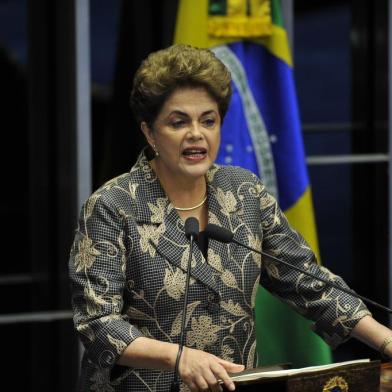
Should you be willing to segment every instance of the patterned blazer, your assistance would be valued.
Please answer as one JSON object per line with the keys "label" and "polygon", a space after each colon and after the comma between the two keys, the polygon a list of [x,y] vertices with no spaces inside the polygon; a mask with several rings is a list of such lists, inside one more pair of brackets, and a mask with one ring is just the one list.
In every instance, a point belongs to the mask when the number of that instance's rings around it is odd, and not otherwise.
{"label": "patterned blazer", "polygon": [[[121,367],[116,363],[123,350],[136,338],[144,336],[175,343],[179,341],[189,243],[184,234],[183,222],[169,201],[143,153],[131,171],[108,182],[95,192],[84,204],[71,253],[69,266],[75,327],[85,347],[79,386],[79,391],[169,391],[173,375],[171,372]],[[209,240],[207,260],[198,248],[194,247],[186,324],[186,345],[244,365],[249,368],[254,367],[256,349],[254,311],[255,296],[259,283],[307,317],[315,321],[315,331],[333,346],[346,339],[359,319],[369,313],[362,302],[319,283],[283,265],[265,260],[255,253],[234,244],[225,244]],[[255,175],[238,167],[212,165],[206,176],[208,187],[208,221],[235,232],[236,239],[340,284],[346,285],[341,279],[316,263],[314,255],[301,236],[292,229],[274,199]]]}

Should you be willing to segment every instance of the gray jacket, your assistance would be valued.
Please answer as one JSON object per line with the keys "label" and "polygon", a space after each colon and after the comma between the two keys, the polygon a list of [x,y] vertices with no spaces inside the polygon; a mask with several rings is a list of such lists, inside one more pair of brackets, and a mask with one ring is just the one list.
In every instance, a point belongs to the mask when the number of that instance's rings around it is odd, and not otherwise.
{"label": "gray jacket", "polygon": [[[108,182],[95,192],[83,206],[70,258],[70,274],[75,327],[85,347],[79,391],[168,391],[173,376],[171,372],[120,367],[116,362],[124,349],[137,337],[144,336],[175,343],[179,341],[189,243],[184,234],[183,222],[167,198],[145,156],[141,155],[131,171]],[[255,296],[259,283],[307,317],[315,321],[315,331],[333,346],[346,339],[359,319],[369,313],[362,302],[321,284],[285,266],[264,260],[256,254],[234,244],[225,244],[209,240],[207,261],[198,248],[194,247],[187,313],[186,345],[244,365],[249,368],[256,365],[256,349],[254,311]],[[343,280],[316,263],[314,254],[299,234],[292,229],[274,199],[255,175],[246,170],[236,167],[213,165],[207,174],[209,221],[235,232],[236,239],[343,285]]]}

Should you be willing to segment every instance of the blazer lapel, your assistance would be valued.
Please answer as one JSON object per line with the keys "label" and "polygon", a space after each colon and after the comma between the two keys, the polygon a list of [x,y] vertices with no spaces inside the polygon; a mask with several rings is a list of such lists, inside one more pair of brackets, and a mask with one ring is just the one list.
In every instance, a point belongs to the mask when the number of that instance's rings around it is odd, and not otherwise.
{"label": "blazer lapel", "polygon": [[[145,156],[142,154],[131,173],[135,178],[135,182],[139,184],[137,191],[136,204],[136,222],[140,225],[148,225],[159,234],[155,241],[151,239],[149,241],[151,246],[155,248],[157,253],[174,265],[186,272],[189,254],[190,242],[185,236],[184,224],[180,217],[168,199],[159,181],[156,177]],[[207,263],[196,243],[194,243],[193,250],[191,276],[218,293],[217,285],[213,275],[214,270]]]}
{"label": "blazer lapel", "polygon": [[[184,224],[174,208],[170,205],[170,210],[165,217],[163,224],[165,225],[166,229],[160,239],[157,248],[157,252],[162,255],[174,265],[186,272],[189,258],[190,244],[189,240],[185,237]],[[214,276],[214,271],[211,266],[209,266],[196,243],[194,243],[192,255],[191,268],[191,276],[201,282],[212,290],[218,293],[218,288]]]}
{"label": "blazer lapel", "polygon": [[[235,189],[224,175],[220,175],[218,165],[214,165],[207,174],[208,184],[208,207],[209,215],[208,219],[209,223],[213,223],[234,233],[236,239],[241,242],[248,243],[248,232],[246,225],[241,218],[243,207],[242,202],[238,196]],[[213,240],[209,240],[209,248],[215,253],[220,255],[223,265],[228,265],[231,256],[238,246],[234,244],[226,244]]]}

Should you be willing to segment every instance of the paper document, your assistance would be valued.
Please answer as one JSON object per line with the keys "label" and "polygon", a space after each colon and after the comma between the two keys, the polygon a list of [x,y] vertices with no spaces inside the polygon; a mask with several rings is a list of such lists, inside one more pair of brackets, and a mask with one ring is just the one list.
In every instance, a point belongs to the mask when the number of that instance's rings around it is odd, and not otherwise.
{"label": "paper document", "polygon": [[301,368],[293,369],[270,370],[261,368],[250,369],[239,373],[231,374],[230,376],[232,380],[237,382],[244,381],[249,381],[258,379],[262,379],[275,378],[295,375],[305,373],[317,372],[341,367],[350,365],[354,364],[367,363],[371,361],[368,359],[362,359],[358,360],[355,360],[336,363],[325,365],[313,366]]}

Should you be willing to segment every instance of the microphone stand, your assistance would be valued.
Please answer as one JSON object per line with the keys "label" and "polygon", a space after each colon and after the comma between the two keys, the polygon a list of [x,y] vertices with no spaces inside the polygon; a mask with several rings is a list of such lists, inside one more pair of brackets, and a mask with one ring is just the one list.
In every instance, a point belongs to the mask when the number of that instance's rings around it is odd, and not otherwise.
{"label": "microphone stand", "polygon": [[186,219],[185,226],[185,232],[186,236],[190,239],[190,247],[188,260],[185,286],[184,295],[184,299],[182,315],[181,328],[181,332],[178,352],[175,365],[174,373],[174,377],[172,382],[170,392],[179,392],[180,388],[179,371],[179,364],[184,344],[185,336],[185,329],[187,309],[188,298],[188,294],[190,279],[194,240],[197,238],[199,230],[199,224],[196,218],[191,218]]}
{"label": "microphone stand", "polygon": [[301,268],[291,264],[283,260],[262,251],[255,249],[232,238],[231,241],[241,246],[275,261],[283,264],[295,270],[313,278],[326,284],[341,291],[360,299],[364,301],[389,313],[392,313],[392,309],[367,298],[363,296],[358,294],[351,289],[347,289],[335,283],[325,279],[317,276]]}
{"label": "microphone stand", "polygon": [[213,239],[219,242],[226,243],[234,242],[236,244],[242,247],[244,247],[256,253],[264,256],[267,258],[282,264],[297,271],[313,278],[324,283],[329,286],[337,289],[356,298],[358,298],[388,313],[392,313],[392,309],[378,303],[363,296],[358,294],[352,290],[348,289],[326,279],[320,277],[299,267],[289,263],[283,260],[264,252],[251,247],[234,239],[234,233],[220,226],[213,224],[207,224],[206,228],[205,230],[209,238]]}

